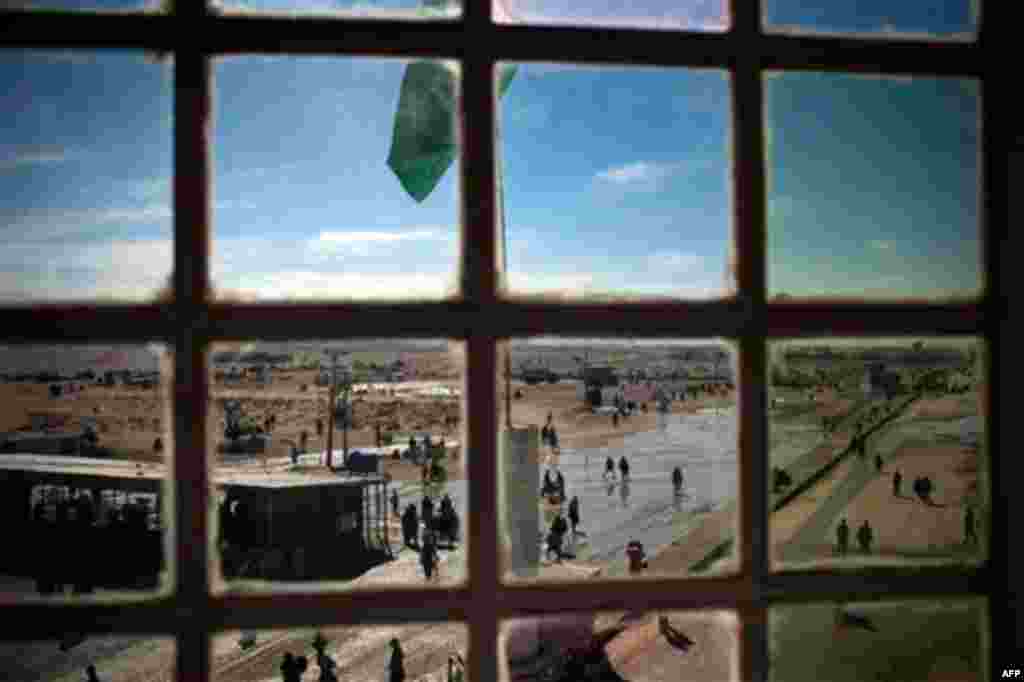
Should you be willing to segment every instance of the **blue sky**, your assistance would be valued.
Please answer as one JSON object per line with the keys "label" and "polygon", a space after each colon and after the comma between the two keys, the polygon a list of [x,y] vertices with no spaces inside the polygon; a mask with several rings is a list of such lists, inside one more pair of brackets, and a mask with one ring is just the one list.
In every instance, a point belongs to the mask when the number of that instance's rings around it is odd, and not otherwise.
{"label": "blue sky", "polygon": [[766,82],[768,189],[769,294],[801,296],[831,295],[878,298],[897,296],[938,297],[969,293],[979,287],[981,278],[978,198],[979,100],[975,82],[952,79],[882,79],[858,76],[796,73],[769,77]]}
{"label": "blue sky", "polygon": [[[521,68],[500,106],[509,250],[509,285],[521,293],[615,294],[625,292],[695,298],[720,295],[728,288],[732,227],[728,80],[722,72],[670,69],[585,68],[535,63]],[[455,286],[459,236],[458,173],[452,167],[422,205],[409,198],[386,163],[405,63],[386,60],[243,57],[215,62],[213,271],[215,286],[254,299],[440,297]],[[975,288],[979,282],[977,179],[977,94],[970,83],[932,79],[876,79],[792,73],[767,82],[769,131],[769,289],[794,295],[941,295]],[[145,298],[166,282],[171,268],[172,65],[147,62],[141,54],[125,52],[4,52],[0,56],[0,300]]]}

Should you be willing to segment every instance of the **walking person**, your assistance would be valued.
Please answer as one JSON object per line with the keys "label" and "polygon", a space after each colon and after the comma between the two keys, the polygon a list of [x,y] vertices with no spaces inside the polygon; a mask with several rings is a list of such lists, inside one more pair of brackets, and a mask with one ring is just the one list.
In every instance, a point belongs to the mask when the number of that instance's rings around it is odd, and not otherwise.
{"label": "walking person", "polygon": [[402,526],[404,545],[412,549],[418,549],[418,527],[419,523],[415,505],[409,502],[402,517]]}
{"label": "walking person", "polygon": [[313,647],[317,654],[316,658],[318,667],[320,669],[319,682],[339,682],[335,672],[337,666],[335,660],[325,653],[325,647],[328,642],[323,638],[322,634],[318,631],[313,643]]}
{"label": "walking person", "polygon": [[623,480],[627,479],[629,476],[630,467],[628,462],[624,455],[619,459],[619,469]]}
{"label": "walking person", "polygon": [[672,477],[673,488],[676,495],[681,494],[684,482],[683,474],[680,467],[673,468]]}
{"label": "walking person", "polygon": [[577,528],[580,522],[579,505],[578,496],[574,496],[570,502],[568,510],[569,520],[572,534],[577,536]]}
{"label": "walking person", "polygon": [[967,506],[964,518],[964,545],[969,544],[973,545],[977,543],[978,539],[976,532],[976,522],[974,508],[970,505]]}
{"label": "walking person", "polygon": [[870,553],[870,548],[873,538],[873,531],[866,519],[857,531],[857,539],[863,553]]}
{"label": "walking person", "polygon": [[893,497],[901,497],[901,489],[902,477],[900,472],[896,471],[893,476]]}
{"label": "walking person", "polygon": [[883,471],[883,462],[882,457],[877,452],[875,456],[875,461],[876,469],[879,473]]}
{"label": "walking person", "polygon": [[390,645],[392,649],[392,654],[388,666],[388,682],[405,682],[404,656],[398,639],[393,637],[390,641]]}
{"label": "walking person", "polygon": [[399,514],[399,498],[396,489],[393,489],[391,495],[391,503],[393,514],[397,517]]}
{"label": "walking person", "polygon": [[609,455],[606,460],[606,463],[604,477],[615,479],[615,463],[612,457]]}
{"label": "walking person", "polygon": [[551,553],[555,554],[557,562],[561,562],[564,555],[563,550],[563,543],[564,537],[568,529],[568,525],[562,515],[558,514],[553,521],[548,536],[548,545],[546,555],[549,557]]}
{"label": "walking person", "polygon": [[86,669],[86,677],[85,682],[100,682],[95,666],[90,664]]}
{"label": "walking person", "polygon": [[448,661],[448,674],[447,678],[448,682],[464,682],[465,668],[465,663],[460,654],[457,652],[453,655],[449,656]]}
{"label": "walking person", "polygon": [[850,530],[846,519],[844,517],[840,522],[836,529],[837,547],[838,554],[841,556],[845,556],[847,552],[848,548],[849,534]]}
{"label": "walking person", "polygon": [[427,581],[431,580],[437,565],[438,559],[438,555],[433,531],[425,530],[423,537],[422,548],[420,552],[420,561]]}
{"label": "walking person", "polygon": [[283,682],[301,682],[301,678],[306,666],[306,662],[304,657],[295,658],[291,652],[285,652],[282,663],[280,667]]}
{"label": "walking person", "polygon": [[425,529],[429,529],[433,528],[433,518],[434,504],[429,495],[424,497],[421,503],[421,519]]}

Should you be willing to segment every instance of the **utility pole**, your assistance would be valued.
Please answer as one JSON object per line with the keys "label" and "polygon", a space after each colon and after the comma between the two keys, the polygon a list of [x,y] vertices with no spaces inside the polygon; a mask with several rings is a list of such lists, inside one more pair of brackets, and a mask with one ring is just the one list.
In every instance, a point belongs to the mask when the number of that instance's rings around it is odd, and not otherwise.
{"label": "utility pole", "polygon": [[505,349],[506,397],[506,427],[510,432],[512,428],[511,417],[511,366],[510,361],[511,345],[511,341],[507,341]]}
{"label": "utility pole", "polygon": [[[338,387],[337,376],[337,361],[339,356],[349,354],[346,352],[333,350],[328,352],[332,360],[331,371],[331,382],[329,390],[328,403],[327,459],[327,467],[333,470],[333,441],[335,405]],[[347,449],[347,429],[348,425],[347,414],[347,398],[345,402],[346,417],[344,424],[345,431],[343,437],[344,456],[346,463],[348,454]]]}

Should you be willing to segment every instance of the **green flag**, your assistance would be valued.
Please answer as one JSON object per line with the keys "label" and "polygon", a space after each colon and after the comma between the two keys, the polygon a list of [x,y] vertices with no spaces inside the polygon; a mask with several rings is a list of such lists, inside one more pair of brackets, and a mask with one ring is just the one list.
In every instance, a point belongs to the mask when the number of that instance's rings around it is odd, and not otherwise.
{"label": "green flag", "polygon": [[[423,201],[433,190],[456,157],[456,129],[457,86],[454,72],[444,64],[434,61],[421,61],[410,64],[407,68],[402,82],[391,147],[387,162],[406,191],[418,202]],[[499,78],[499,98],[506,92],[516,72],[516,66],[501,67]]]}

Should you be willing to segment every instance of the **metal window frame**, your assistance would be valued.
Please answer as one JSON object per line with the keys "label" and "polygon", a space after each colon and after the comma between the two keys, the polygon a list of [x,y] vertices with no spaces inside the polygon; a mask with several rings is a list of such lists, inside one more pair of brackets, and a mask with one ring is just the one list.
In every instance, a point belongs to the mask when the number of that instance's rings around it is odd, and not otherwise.
{"label": "metal window frame", "polygon": [[[171,596],[119,604],[58,605],[26,603],[4,604],[4,637],[27,639],[56,613],[63,624],[94,632],[151,632],[176,637],[178,679],[207,680],[211,634],[225,629],[460,620],[470,627],[472,680],[497,680],[499,621],[515,615],[638,605],[654,608],[736,609],[741,619],[740,674],[743,680],[768,679],[766,612],[771,604],[838,597],[860,599],[974,595],[989,598],[990,676],[1001,653],[1012,651],[1012,633],[995,626],[1009,615],[1011,587],[1006,546],[1009,484],[1001,474],[1000,377],[1008,300],[1001,258],[1007,233],[1008,188],[1006,159],[995,153],[1009,128],[1003,102],[1009,101],[992,34],[1000,3],[987,4],[975,43],[769,35],[761,29],[761,0],[731,2],[731,28],[725,33],[499,25],[490,19],[490,0],[467,0],[460,19],[434,22],[300,17],[216,16],[202,0],[178,0],[174,15],[0,12],[1,48],[148,48],[174,54],[174,302],[142,304],[0,306],[0,343],[164,340],[175,348],[174,418],[175,584]],[[353,337],[451,337],[467,343],[467,442],[472,453],[469,577],[466,585],[448,589],[408,588],[325,594],[212,595],[210,591],[206,454],[207,348],[219,340]],[[210,287],[211,58],[244,53],[454,58],[462,63],[462,296],[436,303],[238,304],[215,300]],[[497,528],[497,343],[506,338],[540,333],[567,336],[616,336],[627,331],[630,337],[726,337],[737,341],[740,354],[740,571],[734,576],[564,585],[503,585],[499,575]],[[722,68],[732,74],[733,194],[739,293],[734,299],[714,302],[639,302],[596,304],[513,301],[498,291],[493,69],[497,61],[550,61]],[[822,334],[862,336],[972,334],[987,341],[988,405],[986,420],[993,513],[990,558],[980,569],[870,569],[851,574],[773,574],[769,571],[765,394],[766,342],[773,338]],[[766,268],[763,71],[800,70],[973,77],[982,86],[982,231],[987,289],[978,303],[769,303],[766,299]]]}

